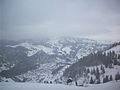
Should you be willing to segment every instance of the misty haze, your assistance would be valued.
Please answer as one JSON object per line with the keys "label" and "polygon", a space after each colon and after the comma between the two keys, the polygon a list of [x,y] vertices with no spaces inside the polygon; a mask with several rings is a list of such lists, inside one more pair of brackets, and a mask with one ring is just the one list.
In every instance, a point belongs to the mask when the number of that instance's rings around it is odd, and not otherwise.
{"label": "misty haze", "polygon": [[120,86],[120,0],[0,0],[0,90],[35,90],[57,90],[55,89],[62,90],[60,89],[67,90],[119,90]]}

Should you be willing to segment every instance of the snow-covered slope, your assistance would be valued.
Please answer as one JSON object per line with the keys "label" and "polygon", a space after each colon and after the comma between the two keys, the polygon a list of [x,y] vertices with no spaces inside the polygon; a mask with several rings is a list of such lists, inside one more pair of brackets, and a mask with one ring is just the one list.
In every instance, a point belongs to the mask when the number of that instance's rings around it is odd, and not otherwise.
{"label": "snow-covered slope", "polygon": [[46,47],[42,45],[34,45],[30,43],[24,42],[26,43],[21,43],[17,45],[12,46],[8,45],[8,47],[10,47],[14,48],[19,47],[19,46],[24,47],[28,49],[28,51],[26,52],[28,56],[31,56],[35,54],[39,51],[41,50],[48,54],[54,54],[53,51],[54,50],[48,47]]}
{"label": "snow-covered slope", "polygon": [[89,85],[86,87],[75,86],[71,86],[56,84],[46,84],[32,83],[6,83],[4,82],[0,83],[0,90],[119,90],[120,88],[120,81],[116,82],[117,81],[113,81],[108,83],[102,84],[93,85]]}
{"label": "snow-covered slope", "polygon": [[106,51],[107,52],[113,51],[117,54],[120,54],[120,45],[118,45]]}
{"label": "snow-covered slope", "polygon": [[60,78],[63,74],[63,72],[69,65],[62,64],[52,63],[48,63],[44,64],[41,64],[40,67],[34,70],[28,71],[27,73],[17,76],[19,79],[23,79],[24,77],[28,78],[28,81],[25,82],[42,82],[42,83],[46,81],[50,82],[51,80],[53,84],[54,83],[62,82],[60,79]]}
{"label": "snow-covered slope", "polygon": [[7,45],[7,47],[10,47],[15,48],[20,46],[25,48],[29,50],[27,51],[26,52],[28,56],[32,56],[36,54],[38,52],[42,50],[44,52],[48,54],[57,54],[63,56],[61,55],[67,56],[65,55],[70,55],[71,57],[80,58],[78,59],[82,58],[82,57],[94,52],[96,52],[100,50],[102,50],[110,44],[104,44],[93,40],[82,38],[58,38],[54,39],[51,39],[43,43],[35,44],[37,43],[25,41],[16,45]]}
{"label": "snow-covered slope", "polygon": [[[77,83],[83,85],[85,83],[89,83],[93,84],[98,83],[105,83],[110,81],[115,80],[116,76],[116,75],[120,73],[120,55],[119,57],[120,49],[120,45],[118,44],[114,46],[113,46],[109,49],[105,51],[101,52],[94,53],[92,54],[87,55],[89,56],[84,57],[77,62],[73,64],[68,68],[65,71],[63,75],[65,78],[65,79],[70,77],[74,80],[72,81],[77,81]],[[93,83],[91,83],[91,78],[93,79]],[[107,78],[109,79],[105,81],[106,78]],[[115,53],[111,52],[114,51]]]}

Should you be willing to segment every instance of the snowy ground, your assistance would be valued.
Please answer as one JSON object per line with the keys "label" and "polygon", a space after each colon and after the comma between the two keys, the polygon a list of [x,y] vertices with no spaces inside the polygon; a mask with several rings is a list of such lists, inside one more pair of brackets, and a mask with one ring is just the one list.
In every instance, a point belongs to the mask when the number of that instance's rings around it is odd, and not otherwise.
{"label": "snowy ground", "polygon": [[116,82],[117,81],[111,81],[113,82],[109,82],[104,84],[100,84],[88,85],[88,87],[73,86],[62,85],[58,84],[46,84],[32,83],[13,83],[1,82],[0,85],[0,90],[120,90],[120,81]]}

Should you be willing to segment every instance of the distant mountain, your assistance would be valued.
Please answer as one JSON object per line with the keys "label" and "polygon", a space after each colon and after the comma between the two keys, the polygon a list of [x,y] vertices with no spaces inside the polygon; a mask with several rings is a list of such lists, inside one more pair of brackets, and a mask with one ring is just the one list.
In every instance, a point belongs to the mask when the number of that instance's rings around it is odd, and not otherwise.
{"label": "distant mountain", "polygon": [[14,79],[14,81],[24,81],[25,78],[25,81],[38,82],[50,81],[57,82],[59,83],[63,81],[62,79],[64,70],[74,63],[78,61],[83,57],[88,55],[91,53],[95,53],[98,51],[102,51],[108,47],[109,47],[109,44],[105,44],[98,42],[97,41],[84,38],[83,38],[64,37],[61,38],[51,39],[32,40],[28,40],[12,41],[7,40],[7,41],[4,40],[0,41],[1,46],[0,49],[0,72],[1,80],[2,82],[2,78],[5,77]]}

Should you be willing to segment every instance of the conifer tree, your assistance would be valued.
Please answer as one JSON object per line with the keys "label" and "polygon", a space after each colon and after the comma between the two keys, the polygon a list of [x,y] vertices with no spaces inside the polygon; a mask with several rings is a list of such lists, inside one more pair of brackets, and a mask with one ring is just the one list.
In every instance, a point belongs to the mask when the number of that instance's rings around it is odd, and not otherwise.
{"label": "conifer tree", "polygon": [[99,79],[100,75],[99,68],[97,66],[96,73],[96,79]]}
{"label": "conifer tree", "polygon": [[95,76],[96,73],[95,68],[93,68],[93,73]]}
{"label": "conifer tree", "polygon": [[117,58],[120,59],[120,55],[119,53]]}
{"label": "conifer tree", "polygon": [[105,68],[103,66],[102,72],[105,73]]}
{"label": "conifer tree", "polygon": [[117,59],[114,59],[114,65],[117,65],[118,62]]}
{"label": "conifer tree", "polygon": [[106,78],[103,78],[103,83],[106,83]]}
{"label": "conifer tree", "polygon": [[110,81],[109,80],[108,75],[106,75],[106,82]]}
{"label": "conifer tree", "polygon": [[98,78],[96,84],[100,84],[100,78]]}
{"label": "conifer tree", "polygon": [[89,67],[87,70],[87,73],[90,73]]}
{"label": "conifer tree", "polygon": [[103,79],[103,83],[105,83],[109,81],[108,75],[105,75],[107,76]]}
{"label": "conifer tree", "polygon": [[90,83],[90,84],[94,84],[93,78],[91,76]]}
{"label": "conifer tree", "polygon": [[113,79],[111,74],[110,77],[110,81],[114,80]]}
{"label": "conifer tree", "polygon": [[120,76],[119,71],[115,76],[115,80],[118,81],[116,80],[120,80]]}
{"label": "conifer tree", "polygon": [[101,65],[100,69],[103,70],[103,65]]}

